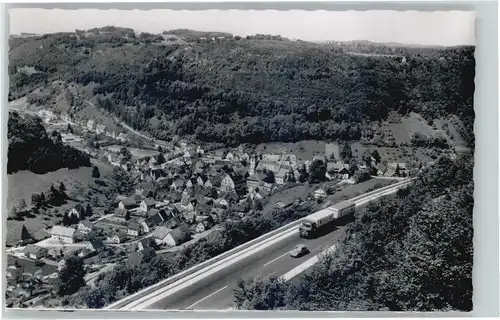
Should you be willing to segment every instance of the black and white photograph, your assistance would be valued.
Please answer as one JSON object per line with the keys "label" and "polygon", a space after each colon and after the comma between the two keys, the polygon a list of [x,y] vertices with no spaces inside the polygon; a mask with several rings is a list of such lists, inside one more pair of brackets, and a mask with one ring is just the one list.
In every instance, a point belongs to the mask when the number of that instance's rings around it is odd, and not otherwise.
{"label": "black and white photograph", "polygon": [[152,311],[167,310],[379,311],[466,312],[473,311],[473,237],[475,122],[474,100],[476,68],[475,11],[443,11],[169,10],[126,10],[17,8],[9,10],[7,183],[5,300],[7,309]]}

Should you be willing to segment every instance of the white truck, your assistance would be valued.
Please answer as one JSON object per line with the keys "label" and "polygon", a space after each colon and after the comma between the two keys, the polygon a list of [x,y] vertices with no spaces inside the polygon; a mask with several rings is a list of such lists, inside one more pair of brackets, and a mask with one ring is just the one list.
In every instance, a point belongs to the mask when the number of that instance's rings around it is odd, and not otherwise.
{"label": "white truck", "polygon": [[315,237],[319,233],[323,231],[333,224],[335,223],[335,221],[343,217],[355,213],[355,202],[347,200],[316,212],[304,218],[301,222],[299,226],[299,232],[301,237],[308,238]]}

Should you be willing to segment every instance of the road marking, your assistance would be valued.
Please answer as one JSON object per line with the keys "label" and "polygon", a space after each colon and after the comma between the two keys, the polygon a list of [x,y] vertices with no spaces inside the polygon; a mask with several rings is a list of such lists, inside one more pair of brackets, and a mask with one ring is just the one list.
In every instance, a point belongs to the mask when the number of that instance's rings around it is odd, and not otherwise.
{"label": "road marking", "polygon": [[283,275],[282,278],[286,281],[288,281],[296,276],[300,274],[317,263],[318,262],[321,255],[332,253],[337,249],[336,245],[334,245],[329,248],[323,251],[309,259],[300,265],[294,268],[288,272]]}
{"label": "road marking", "polygon": [[167,297],[183,289],[188,287],[210,275],[214,274],[230,265],[247,258],[266,247],[270,246],[296,234],[297,230],[295,226],[294,229],[289,231],[284,232],[277,235],[269,241],[262,244],[258,244],[253,247],[250,247],[242,251],[234,258],[220,261],[210,266],[208,266],[190,275],[180,279],[150,294],[148,294],[121,308],[123,310],[141,310],[148,307],[154,303]]}
{"label": "road marking", "polygon": [[263,267],[264,267],[270,264],[283,257],[289,254],[289,252],[287,252],[284,254],[279,256],[263,265]]}
{"label": "road marking", "polygon": [[186,309],[190,309],[201,302],[205,300],[218,293],[228,287],[226,286],[224,286],[224,287],[203,298],[191,305],[185,308]]}

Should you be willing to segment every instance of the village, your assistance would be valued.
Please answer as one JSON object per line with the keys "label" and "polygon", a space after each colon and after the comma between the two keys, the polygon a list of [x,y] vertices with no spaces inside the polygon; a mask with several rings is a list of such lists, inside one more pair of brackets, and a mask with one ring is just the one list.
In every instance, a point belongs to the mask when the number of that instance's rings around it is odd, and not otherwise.
{"label": "village", "polygon": [[[79,123],[71,120],[67,115],[57,116],[49,112],[38,113],[48,127],[61,130],[63,142],[85,151],[90,156],[130,175],[135,183],[132,193],[117,195],[107,210],[98,211],[88,203],[79,203],[65,213],[66,223],[52,226],[48,233],[48,237],[39,242],[21,241],[18,246],[10,249],[9,254],[17,259],[8,265],[7,274],[8,281],[7,294],[11,302],[35,304],[51,295],[53,284],[57,277],[57,271],[65,267],[66,257],[75,255],[84,260],[86,272],[86,282],[91,285],[100,273],[111,269],[119,263],[125,263],[132,267],[149,261],[155,256],[178,251],[186,245],[198,241],[220,227],[220,223],[229,219],[242,219],[256,211],[284,209],[301,200],[291,197],[280,199],[278,194],[290,186],[311,185],[314,189],[304,201],[320,203],[340,188],[377,177],[391,179],[403,178],[412,173],[404,163],[390,163],[382,165],[376,154],[366,156],[362,162],[343,161],[340,146],[335,143],[324,143],[324,154],[318,154],[310,159],[299,159],[294,153],[257,153],[243,147],[208,150],[199,145],[176,140],[168,142],[148,141],[152,144],[148,149],[130,147],[127,143],[131,133],[107,133],[105,128],[91,120]],[[39,268],[50,268],[42,275],[27,271],[18,263],[19,259],[32,261]],[[316,183],[310,183],[313,176],[320,182],[331,187],[314,187]],[[279,200],[269,203],[269,197],[276,193]]]}

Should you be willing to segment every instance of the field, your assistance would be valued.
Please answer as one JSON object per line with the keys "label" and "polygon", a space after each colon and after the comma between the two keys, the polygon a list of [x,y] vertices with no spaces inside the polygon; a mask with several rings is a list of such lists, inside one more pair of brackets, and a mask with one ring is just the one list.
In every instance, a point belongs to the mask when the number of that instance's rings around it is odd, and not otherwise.
{"label": "field", "polygon": [[[361,183],[344,186],[338,191],[331,195],[329,195],[325,201],[324,206],[331,205],[344,200],[349,199],[375,189],[383,187],[397,180],[381,179],[372,179]],[[316,189],[325,188],[327,184],[331,185],[333,182],[327,182],[319,185],[311,185],[305,184],[286,189],[269,197],[267,203],[264,205],[263,212],[268,212],[272,210],[276,202],[282,201],[284,202],[297,199],[306,200]]]}
{"label": "field", "polygon": [[[83,189],[87,189],[89,184],[93,182],[91,167],[82,167],[74,170],[62,169],[44,174],[37,174],[27,171],[22,171],[8,175],[8,187],[7,204],[9,216],[13,206],[17,205],[20,199],[24,198],[27,204],[30,205],[32,194],[42,192],[47,193],[52,184],[58,186],[62,181],[65,185],[67,190],[67,194],[71,197]],[[47,236],[46,229],[61,221],[61,217],[45,215],[29,218],[25,216],[24,221],[11,220],[7,220],[7,245],[14,245],[20,239],[22,226],[25,225],[32,236],[36,239],[41,239]],[[94,161],[93,165],[97,165],[102,176],[108,175],[112,170],[110,166],[99,162]],[[68,203],[56,208],[61,214],[72,207],[74,201],[68,201]]]}
{"label": "field", "polygon": [[307,140],[299,142],[293,143],[271,142],[269,143],[260,144],[256,146],[256,153],[268,153],[279,154],[284,151],[286,153],[294,153],[299,161],[311,160],[316,155],[324,155],[325,149],[325,142],[317,141],[310,141]]}
{"label": "field", "polygon": [[329,206],[327,205],[332,205],[341,201],[346,200],[365,193],[375,189],[381,188],[394,182],[396,180],[382,179],[370,179],[372,180],[365,181],[361,183],[344,186],[341,190],[336,192],[332,195],[328,196],[324,203],[324,207]]}

